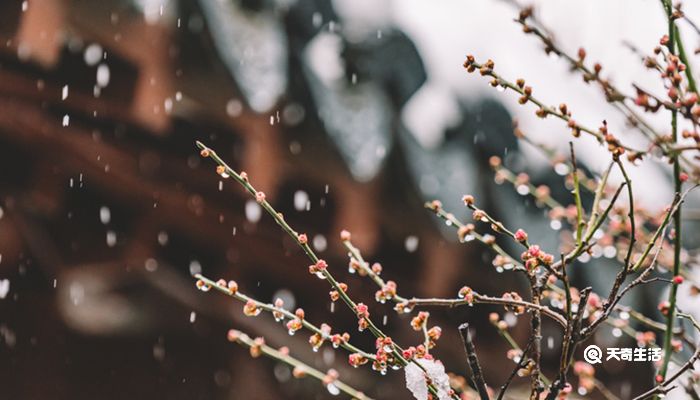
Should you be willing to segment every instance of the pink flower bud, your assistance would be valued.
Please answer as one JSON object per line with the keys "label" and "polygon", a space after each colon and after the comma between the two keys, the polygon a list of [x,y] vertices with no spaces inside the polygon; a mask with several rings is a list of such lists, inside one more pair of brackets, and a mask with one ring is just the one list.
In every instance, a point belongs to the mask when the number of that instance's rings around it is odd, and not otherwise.
{"label": "pink flower bud", "polygon": [[523,242],[527,241],[528,237],[527,233],[523,230],[522,229],[518,229],[515,233],[514,235],[515,239],[519,242]]}

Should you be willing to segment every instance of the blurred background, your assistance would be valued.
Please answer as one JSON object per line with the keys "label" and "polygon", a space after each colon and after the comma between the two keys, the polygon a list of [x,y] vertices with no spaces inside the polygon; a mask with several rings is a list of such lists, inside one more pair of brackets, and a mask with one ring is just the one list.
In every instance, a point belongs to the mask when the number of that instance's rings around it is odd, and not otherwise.
{"label": "blurred background", "polygon": [[[495,60],[498,71],[508,78],[526,77],[539,96],[554,103],[565,102],[593,127],[605,118],[619,133],[628,129],[595,88],[583,85],[562,62],[545,55],[536,39],[524,36],[513,21],[518,9],[509,2],[348,0],[5,0],[0,3],[0,397],[10,399],[323,399],[332,397],[316,381],[292,379],[290,369],[267,359],[252,360],[246,350],[226,342],[226,331],[233,326],[276,346],[288,345],[295,356],[322,370],[337,368],[342,378],[375,398],[409,399],[402,371],[380,378],[368,368],[350,369],[344,353],[327,347],[312,353],[305,334],[290,335],[268,315],[244,318],[240,305],[221,295],[196,291],[191,273],[237,280],[242,291],[266,302],[281,296],[288,307],[304,307],[308,320],[356,333],[356,320],[345,308],[331,311],[326,284],[309,278],[304,255],[234,182],[219,179],[211,162],[200,158],[193,141],[202,140],[238,170],[246,170],[254,183],[299,231],[308,233],[313,246],[350,287],[354,297],[370,304],[395,340],[407,345],[422,341],[409,327],[409,319],[373,302],[375,286],[346,272],[347,258],[337,238],[341,229],[349,229],[366,259],[382,262],[387,279],[395,279],[403,295],[452,297],[465,284],[491,296],[526,287],[514,275],[497,271],[483,246],[457,243],[455,232],[423,209],[423,202],[437,198],[463,220],[468,217],[460,200],[463,193],[476,193],[479,203],[510,226],[523,227],[552,253],[564,235],[531,200],[508,185],[496,186],[487,159],[498,154],[512,170],[529,172],[534,184],[548,184],[561,204],[572,202],[562,178],[536,150],[515,140],[511,119],[516,116],[527,135],[565,151],[569,137],[561,123],[537,120],[531,108],[518,107],[513,95],[490,89],[482,78],[467,75],[461,66],[466,53]],[[583,45],[624,88],[634,79],[651,89],[660,87],[622,43],[627,42],[649,52],[666,29],[658,1],[537,1],[538,14],[569,52]],[[505,358],[506,345],[487,321],[487,313],[503,309],[481,307],[433,311],[430,321],[443,327],[444,336],[435,353],[453,372],[464,374],[466,366],[456,326],[471,321],[488,381],[497,387],[514,365]],[[637,186],[643,203],[651,207],[668,204],[672,190],[663,162],[650,163],[632,173],[650,184]],[[652,376],[652,368],[609,363],[597,373],[623,399],[647,386],[634,376]],[[606,285],[615,272],[615,260],[601,251],[589,263],[598,269],[577,269],[576,282]],[[589,173],[601,172],[608,160],[593,140],[582,140],[576,146]],[[558,327],[547,324],[545,358],[553,371],[558,362]],[[632,300],[643,310],[655,310],[660,293],[639,293]],[[510,319],[517,340],[526,340],[528,319]],[[597,340],[618,345],[624,340],[604,326]],[[370,334],[353,333],[353,341],[365,349],[374,347]],[[688,47],[698,48],[697,36],[688,36]],[[663,132],[666,121],[661,115],[654,121]],[[698,12],[698,4],[687,4],[686,13]],[[644,143],[632,134],[624,137],[630,143]]]}

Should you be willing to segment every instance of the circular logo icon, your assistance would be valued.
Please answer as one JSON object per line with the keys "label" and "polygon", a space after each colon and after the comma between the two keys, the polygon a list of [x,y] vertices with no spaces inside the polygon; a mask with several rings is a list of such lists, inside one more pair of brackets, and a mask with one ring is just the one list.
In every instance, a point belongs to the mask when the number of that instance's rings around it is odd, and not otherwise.
{"label": "circular logo icon", "polygon": [[591,364],[595,364],[602,363],[602,350],[598,346],[594,345],[590,345],[584,349],[584,357],[585,361]]}

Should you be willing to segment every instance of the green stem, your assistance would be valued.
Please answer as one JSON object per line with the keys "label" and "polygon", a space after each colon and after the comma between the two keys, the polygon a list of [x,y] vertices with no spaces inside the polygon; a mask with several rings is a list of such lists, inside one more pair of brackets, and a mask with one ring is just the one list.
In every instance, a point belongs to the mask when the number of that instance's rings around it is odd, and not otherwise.
{"label": "green stem", "polygon": [[[663,349],[664,357],[658,374],[665,379],[672,352],[671,342],[675,319],[677,293],[678,285],[671,285],[669,296],[669,304]],[[678,207],[673,216],[674,228],[675,232],[673,242],[674,249],[673,272],[673,276],[677,276],[680,272],[681,236],[681,203]],[[662,0],[667,14],[669,29],[669,40],[668,47],[671,54],[675,54],[676,47],[682,47],[676,35],[678,31],[673,20],[672,14],[673,12],[670,0]],[[673,163],[674,187],[677,202],[681,194],[681,190],[682,182],[680,178],[681,170],[678,155],[674,155]],[[672,127],[672,139],[675,144],[678,139],[677,128],[677,111],[672,109],[671,129]]]}
{"label": "green stem", "polygon": [[577,165],[573,144],[572,142],[569,142],[570,146],[571,156],[571,160],[573,168],[573,181],[574,185],[573,192],[577,213],[576,240],[578,246],[581,246],[583,241],[583,228],[585,224],[583,221],[583,210],[580,192],[580,188]]}

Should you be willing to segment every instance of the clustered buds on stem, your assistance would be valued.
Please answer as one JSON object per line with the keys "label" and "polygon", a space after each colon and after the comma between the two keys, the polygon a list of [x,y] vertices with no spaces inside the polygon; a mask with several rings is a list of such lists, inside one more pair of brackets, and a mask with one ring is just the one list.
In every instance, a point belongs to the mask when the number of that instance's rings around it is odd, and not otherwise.
{"label": "clustered buds on stem", "polygon": [[246,316],[256,316],[260,314],[261,310],[255,301],[251,299],[246,302],[244,306],[243,311]]}
{"label": "clustered buds on stem", "polygon": [[309,266],[309,273],[317,275],[318,277],[323,279],[324,277],[323,273],[327,269],[328,265],[325,260],[321,259],[320,259],[314,264]]}
{"label": "clustered buds on stem", "polygon": [[351,353],[348,357],[349,364],[353,367],[356,368],[367,363],[368,359],[361,354],[359,353]]}
{"label": "clustered buds on stem", "polygon": [[369,325],[368,319],[369,315],[368,306],[363,303],[358,303],[355,307],[355,311],[358,318],[358,327],[359,331],[365,330]]}
{"label": "clustered buds on stem", "polygon": [[523,301],[522,297],[516,292],[507,292],[502,295],[502,299],[509,303],[505,305],[506,309],[513,312],[517,315],[522,314],[526,311],[525,306],[512,304],[511,301],[519,302]]}
{"label": "clustered buds on stem", "polygon": [[525,262],[525,266],[528,271],[534,271],[541,265],[547,266],[551,265],[554,261],[554,256],[541,250],[539,245],[530,245],[528,249],[521,254],[521,259]]}
{"label": "clustered buds on stem", "polygon": [[463,286],[458,292],[458,298],[465,300],[470,305],[474,303],[475,297],[475,293],[471,288],[467,286]]}
{"label": "clustered buds on stem", "polygon": [[308,242],[308,240],[307,235],[302,233],[303,234],[299,234],[297,238],[298,242],[302,245],[306,245]]}
{"label": "clustered buds on stem", "polygon": [[397,291],[397,285],[394,281],[388,280],[382,288],[375,293],[375,300],[381,303],[385,303],[387,300],[391,300],[396,295]]}
{"label": "clustered buds on stem", "polygon": [[350,337],[349,333],[345,332],[342,334],[333,334],[330,339],[333,347],[336,348],[340,347],[343,343],[348,343],[350,339]]}
{"label": "clustered buds on stem", "polygon": [[399,367],[399,362],[394,356],[394,350],[395,346],[391,337],[378,337],[375,342],[375,349],[376,347],[375,358],[372,365],[373,370],[380,372],[382,375],[386,374],[388,367]]}
{"label": "clustered buds on stem", "polygon": [[412,328],[416,331],[418,331],[422,330],[427,322],[429,316],[429,312],[421,311],[411,320],[411,324]]}
{"label": "clustered buds on stem", "polygon": [[461,243],[467,241],[467,238],[471,235],[475,228],[474,224],[469,223],[462,226],[458,229],[458,237]]}
{"label": "clustered buds on stem", "polygon": [[277,298],[274,303],[275,308],[276,308],[273,312],[273,316],[277,322],[282,321],[284,317],[284,314],[280,311],[283,307],[284,306],[284,302],[281,298]]}
{"label": "clustered buds on stem", "polygon": [[440,339],[442,333],[442,329],[438,326],[434,326],[428,329],[428,333],[429,343],[429,348],[433,348],[435,346],[435,342]]}
{"label": "clustered buds on stem", "polygon": [[314,352],[317,352],[323,344],[325,340],[331,336],[331,327],[327,324],[323,323],[320,328],[320,333],[317,332],[311,335],[309,339],[309,344],[311,345]]}
{"label": "clustered buds on stem", "polygon": [[253,343],[250,347],[250,353],[251,357],[256,358],[260,357],[262,354],[262,347],[265,343],[264,338],[260,337],[256,337],[258,338],[255,338]]}
{"label": "clustered buds on stem", "polygon": [[[329,292],[329,295],[332,302],[333,302],[337,301],[340,297],[340,295],[339,291],[334,289]],[[346,283],[340,282],[338,285],[340,289],[344,292],[347,292],[348,287]]]}

